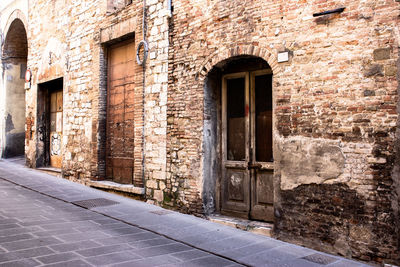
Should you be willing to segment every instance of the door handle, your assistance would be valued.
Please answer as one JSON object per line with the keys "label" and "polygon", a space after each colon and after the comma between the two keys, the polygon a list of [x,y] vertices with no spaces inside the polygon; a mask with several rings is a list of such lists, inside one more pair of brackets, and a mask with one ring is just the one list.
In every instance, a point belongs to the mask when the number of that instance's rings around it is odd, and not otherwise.
{"label": "door handle", "polygon": [[251,169],[261,169],[262,167],[262,165],[258,163],[250,163],[249,161],[248,166],[249,171]]}

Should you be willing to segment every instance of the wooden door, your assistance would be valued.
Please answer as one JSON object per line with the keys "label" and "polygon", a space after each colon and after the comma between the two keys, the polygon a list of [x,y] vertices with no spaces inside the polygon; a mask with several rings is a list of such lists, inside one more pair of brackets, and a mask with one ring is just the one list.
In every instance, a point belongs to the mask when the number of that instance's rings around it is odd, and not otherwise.
{"label": "wooden door", "polygon": [[50,167],[61,168],[62,166],[62,160],[61,147],[62,141],[63,119],[63,90],[54,91],[50,92],[50,147],[49,145],[50,151]]}
{"label": "wooden door", "polygon": [[274,199],[273,174],[273,141],[272,132],[273,122],[272,80],[272,74],[270,70],[264,70],[251,73],[251,145],[251,153],[249,168],[251,172],[251,199],[250,218],[257,220],[268,221],[273,221],[274,215],[273,203]]}
{"label": "wooden door", "polygon": [[222,140],[223,160],[222,165],[223,171],[222,173],[223,177],[221,185],[222,195],[222,205],[221,209],[222,213],[231,214],[235,216],[247,218],[250,207],[250,173],[248,169],[249,155],[249,98],[249,77],[248,73],[238,73],[224,76],[223,80],[222,105],[223,114],[222,131]]}
{"label": "wooden door", "polygon": [[134,67],[135,46],[133,41],[113,46],[109,50],[108,59],[108,76],[107,109],[107,131],[106,160],[106,172],[107,178],[119,183],[128,184],[133,184],[134,162],[134,86],[135,88],[134,80],[135,76]]}
{"label": "wooden door", "polygon": [[272,73],[268,70],[263,71],[238,73],[223,76],[222,97],[222,154],[221,209],[222,213],[239,217],[255,219],[256,220],[273,221],[273,169],[272,146]]}

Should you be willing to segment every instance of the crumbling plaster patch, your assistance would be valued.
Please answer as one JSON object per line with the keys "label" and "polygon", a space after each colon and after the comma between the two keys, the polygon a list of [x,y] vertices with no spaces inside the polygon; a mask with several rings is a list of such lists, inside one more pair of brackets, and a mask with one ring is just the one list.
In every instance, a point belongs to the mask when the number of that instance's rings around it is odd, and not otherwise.
{"label": "crumbling plaster patch", "polygon": [[370,190],[370,185],[366,184],[366,177],[372,174],[368,173],[370,163],[379,162],[385,159],[375,158],[372,154],[373,148],[373,144],[364,143],[344,142],[339,140],[319,139],[296,136],[298,137],[284,138],[275,135],[275,159],[277,168],[276,173],[280,175],[281,179],[280,186],[281,190],[292,190],[301,185],[306,184],[330,184],[341,183],[346,184],[351,188],[364,195]]}
{"label": "crumbling plaster patch", "polygon": [[[281,190],[291,190],[302,184],[310,184],[314,183],[318,184],[327,183],[335,181],[343,181],[342,177],[346,160],[341,148],[340,147],[340,141],[328,141],[320,139],[312,139],[304,137],[291,138],[281,139],[278,143],[278,149],[279,153],[278,158],[278,163],[281,167],[280,171],[281,177]],[[349,180],[344,179],[346,183]]]}
{"label": "crumbling plaster patch", "polygon": [[48,76],[52,78],[55,77],[60,77],[64,75],[65,68],[66,64],[65,49],[62,42],[55,38],[50,38],[47,43],[46,47],[43,51],[41,58],[41,62],[37,71],[38,75],[37,74],[38,81],[43,82],[49,80]]}

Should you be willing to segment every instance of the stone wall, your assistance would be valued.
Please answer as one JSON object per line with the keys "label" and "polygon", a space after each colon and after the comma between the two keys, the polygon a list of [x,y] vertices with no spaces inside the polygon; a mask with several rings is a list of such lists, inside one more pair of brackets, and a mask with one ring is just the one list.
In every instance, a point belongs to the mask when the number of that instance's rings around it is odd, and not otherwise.
{"label": "stone wall", "polygon": [[26,34],[27,16],[27,1],[23,0],[16,0],[18,1],[6,2],[2,5],[3,9],[0,12],[0,34],[2,37],[0,51],[1,56],[0,73],[0,157],[7,157],[20,156],[24,154],[25,128],[25,100],[24,77],[26,67],[27,55],[27,38]]}
{"label": "stone wall", "polygon": [[[40,137],[37,132],[40,127],[37,123],[38,119],[36,99],[42,83],[62,77],[64,82],[63,159],[62,170],[64,177],[83,182],[90,180],[102,180],[105,176],[106,101],[107,89],[107,50],[109,46],[133,37],[137,45],[143,38],[142,22],[143,16],[143,1],[63,1],[57,0],[52,2],[36,0],[31,1],[29,38],[30,42],[29,65],[34,75],[32,86],[28,93],[27,115],[32,123],[32,137],[27,149],[28,162],[32,166],[36,166],[37,152],[41,149],[38,145]],[[164,188],[162,182],[165,178],[165,152],[167,84],[168,34],[167,20],[169,13],[166,9],[167,1],[147,1],[146,12],[146,38],[149,42],[148,60],[144,68],[136,64],[135,69],[135,152],[134,175],[140,179],[144,177],[149,180],[147,187],[149,200],[162,201],[163,197],[160,188]]]}
{"label": "stone wall", "polygon": [[147,33],[149,45],[149,54],[148,61],[145,67],[145,81],[146,85],[145,92],[145,104],[144,111],[145,119],[144,123],[145,146],[144,154],[145,158],[144,164],[145,170],[146,194],[148,202],[160,204],[164,201],[164,190],[166,187],[166,154],[167,101],[168,79],[169,33],[168,23],[170,14],[167,4],[168,0],[147,0],[147,17],[148,21],[147,28]]}
{"label": "stone wall", "polygon": [[4,86],[6,92],[5,99],[6,103],[5,116],[5,133],[6,143],[3,155],[5,157],[24,156],[25,138],[25,79],[24,81],[27,59],[27,38],[24,23],[19,19],[15,19],[10,25],[4,41],[2,56],[2,65],[4,68],[3,76],[5,81]]}
{"label": "stone wall", "polygon": [[[220,105],[218,92],[207,91],[209,86],[220,88],[218,73],[222,62],[238,56],[251,56],[269,64],[273,72],[274,120],[274,183],[275,233],[278,238],[363,260],[398,260],[399,240],[399,199],[400,191],[398,157],[398,110],[399,48],[398,44],[399,2],[394,0],[376,1],[276,1],[267,5],[261,1],[201,1],[195,0],[173,1],[172,17],[166,0],[146,0],[145,25],[143,25],[143,1],[30,0],[28,37],[29,43],[28,66],[33,72],[32,88],[27,91],[26,118],[26,155],[30,166],[36,167],[39,152],[43,149],[40,101],[43,83],[63,77],[64,102],[63,133],[63,176],[76,181],[102,180],[105,174],[107,74],[107,53],[109,46],[134,37],[136,47],[144,34],[149,44],[148,60],[144,66],[135,65],[135,177],[145,180],[147,202],[198,215],[218,211],[220,204],[219,199],[220,163],[214,161],[220,159]],[[341,7],[347,7],[343,13],[314,18],[313,13]],[[278,63],[277,54],[284,51],[289,53],[289,62]],[[205,138],[209,130],[216,133],[210,138]]]}
{"label": "stone wall", "polygon": [[[204,106],[204,88],[208,72],[220,62],[234,56],[250,55],[262,58],[273,68],[273,89],[275,108],[274,124],[275,194],[275,232],[277,237],[317,248],[321,242],[324,250],[364,260],[398,259],[398,190],[397,171],[393,169],[395,158],[398,93],[397,66],[399,48],[395,33],[399,20],[399,2],[393,1],[328,1],[310,2],[288,1],[265,5],[259,1],[175,1],[170,34],[171,43],[169,69],[167,144],[167,186],[168,198],[165,203],[182,211],[198,214],[203,212],[203,205],[209,202],[201,198],[203,185],[211,178],[203,174],[204,151],[203,128],[208,106]],[[344,13],[314,18],[311,14],[346,6]],[[277,63],[277,53],[283,51],[289,52],[289,62]]]}

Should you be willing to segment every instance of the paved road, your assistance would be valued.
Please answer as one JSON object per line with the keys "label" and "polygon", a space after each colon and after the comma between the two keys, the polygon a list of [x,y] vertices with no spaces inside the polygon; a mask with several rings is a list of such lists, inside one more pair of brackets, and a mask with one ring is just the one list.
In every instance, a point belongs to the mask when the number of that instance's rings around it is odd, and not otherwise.
{"label": "paved road", "polygon": [[367,266],[359,263],[276,240],[213,223],[203,219],[170,211],[148,204],[90,188],[24,167],[12,161],[0,160],[0,266],[157,266],[312,266]]}

